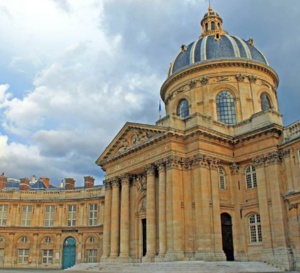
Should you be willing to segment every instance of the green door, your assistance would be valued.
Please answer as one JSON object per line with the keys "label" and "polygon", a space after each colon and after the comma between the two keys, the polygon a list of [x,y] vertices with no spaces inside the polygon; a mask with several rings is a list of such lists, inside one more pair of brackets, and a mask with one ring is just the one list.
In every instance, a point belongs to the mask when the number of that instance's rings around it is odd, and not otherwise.
{"label": "green door", "polygon": [[63,246],[63,251],[62,264],[62,268],[65,269],[73,266],[74,264],[75,266],[76,254],[76,242],[74,238],[73,237],[69,237],[65,239]]}

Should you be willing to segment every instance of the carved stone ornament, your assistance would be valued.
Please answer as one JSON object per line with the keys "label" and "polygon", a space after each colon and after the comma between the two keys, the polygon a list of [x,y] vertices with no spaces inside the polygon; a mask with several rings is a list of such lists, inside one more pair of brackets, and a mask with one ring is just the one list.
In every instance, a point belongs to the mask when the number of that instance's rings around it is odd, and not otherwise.
{"label": "carved stone ornament", "polygon": [[196,85],[196,81],[195,80],[191,80],[189,84],[189,86],[191,89],[195,87]]}
{"label": "carved stone ornament", "polygon": [[138,176],[137,175],[136,180],[137,190],[142,193],[146,191],[147,189],[147,180],[145,176],[140,176],[142,175]]}
{"label": "carved stone ornament", "polygon": [[129,184],[131,179],[131,176],[129,174],[125,174],[120,177],[121,181],[121,183],[122,185],[127,184]]}
{"label": "carved stone ornament", "polygon": [[263,155],[259,155],[261,156],[257,156],[254,158],[252,160],[256,168],[257,167],[262,167],[264,165],[265,161],[265,159]]}
{"label": "carved stone ornament", "polygon": [[239,164],[235,163],[234,163],[230,164],[231,175],[232,174],[238,174],[240,169],[240,168]]}
{"label": "carved stone ornament", "polygon": [[257,81],[257,77],[253,75],[250,75],[248,76],[249,82],[254,83]]}
{"label": "carved stone ornament", "polygon": [[217,82],[228,81],[229,81],[229,77],[224,76],[220,76],[218,77],[217,78]]}
{"label": "carved stone ornament", "polygon": [[211,168],[216,169],[219,167],[220,160],[214,157],[207,157],[207,161],[208,161]]}
{"label": "carved stone ornament", "polygon": [[120,182],[119,178],[113,178],[111,183],[113,188],[118,187],[120,186]]}
{"label": "carved stone ornament", "polygon": [[122,139],[120,148],[119,148],[118,152],[120,152],[120,153],[125,151],[129,149],[130,147],[129,148],[129,143],[127,139]]}
{"label": "carved stone ornament", "polygon": [[266,158],[265,163],[268,164],[272,164],[281,163],[282,161],[282,157],[281,159],[280,155],[278,151],[274,151],[276,152],[272,152],[268,153],[268,155],[264,158]]}
{"label": "carved stone ornament", "polygon": [[209,83],[209,77],[205,76],[204,76],[200,78],[200,83],[203,85],[205,85]]}
{"label": "carved stone ornament", "polygon": [[112,187],[111,180],[109,179],[107,179],[103,181],[104,187],[105,185],[105,190],[110,190]]}
{"label": "carved stone ornament", "polygon": [[141,213],[145,213],[147,208],[147,201],[145,197],[141,203],[139,211]]}
{"label": "carved stone ornament", "polygon": [[169,156],[166,160],[166,168],[169,169],[177,169],[181,168],[183,163],[183,159],[181,157],[173,156]]}
{"label": "carved stone ornament", "polygon": [[298,204],[292,204],[289,206],[289,210],[296,209],[298,209]]}
{"label": "carved stone ornament", "polygon": [[155,166],[156,166],[159,172],[165,172],[166,167],[165,165],[165,161],[162,159],[158,160],[156,163],[155,161]]}
{"label": "carved stone ornament", "polygon": [[145,172],[147,176],[154,175],[155,173],[155,165],[153,164],[150,164],[146,165],[144,169],[145,169]]}
{"label": "carved stone ornament", "polygon": [[239,82],[243,82],[245,79],[245,75],[241,74],[237,74],[236,77],[237,81]]}

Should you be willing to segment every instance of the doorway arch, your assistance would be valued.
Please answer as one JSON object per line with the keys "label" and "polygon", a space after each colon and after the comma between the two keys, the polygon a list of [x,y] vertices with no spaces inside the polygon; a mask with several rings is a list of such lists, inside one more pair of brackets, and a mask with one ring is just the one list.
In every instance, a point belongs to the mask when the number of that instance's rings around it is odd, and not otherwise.
{"label": "doorway arch", "polygon": [[221,214],[222,232],[222,240],[223,250],[226,256],[228,262],[229,261],[234,261],[234,254],[233,241],[232,224],[232,220],[231,216],[227,213],[223,213]]}
{"label": "doorway arch", "polygon": [[74,238],[73,237],[69,237],[64,240],[63,246],[62,265],[62,269],[65,269],[73,266],[76,262],[76,242]]}

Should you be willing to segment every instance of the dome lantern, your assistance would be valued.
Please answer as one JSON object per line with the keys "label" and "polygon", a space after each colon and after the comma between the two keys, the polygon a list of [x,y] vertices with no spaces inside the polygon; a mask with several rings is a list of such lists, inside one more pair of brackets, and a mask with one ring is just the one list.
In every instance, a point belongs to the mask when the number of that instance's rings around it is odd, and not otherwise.
{"label": "dome lantern", "polygon": [[210,35],[215,35],[219,40],[220,35],[226,33],[222,28],[223,21],[219,14],[213,11],[212,6],[209,6],[208,13],[206,13],[201,21],[202,30],[202,34],[201,37],[207,36]]}

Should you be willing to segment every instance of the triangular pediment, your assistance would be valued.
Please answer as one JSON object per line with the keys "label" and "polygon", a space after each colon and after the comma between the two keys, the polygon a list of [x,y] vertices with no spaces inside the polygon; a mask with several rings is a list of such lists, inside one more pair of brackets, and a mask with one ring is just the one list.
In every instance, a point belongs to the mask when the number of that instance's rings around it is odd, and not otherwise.
{"label": "triangular pediment", "polygon": [[105,150],[99,157],[96,162],[100,166],[105,162],[110,159],[117,157],[135,149],[155,139],[160,137],[166,133],[167,133],[167,129],[163,127],[159,126],[142,124],[135,123],[131,123],[127,122],[112,141]]}

